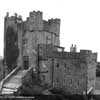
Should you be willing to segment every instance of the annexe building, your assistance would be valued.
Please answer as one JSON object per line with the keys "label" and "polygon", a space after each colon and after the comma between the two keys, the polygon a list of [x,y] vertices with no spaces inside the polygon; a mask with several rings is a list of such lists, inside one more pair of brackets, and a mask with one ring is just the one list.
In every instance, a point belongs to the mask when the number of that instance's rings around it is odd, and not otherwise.
{"label": "annexe building", "polygon": [[[58,46],[53,47],[49,45],[47,46],[40,46],[40,52],[39,50],[40,57],[39,64],[39,69],[40,73],[39,74],[44,83],[45,85],[45,83],[54,88],[62,90],[66,93],[75,94],[81,94],[92,91],[92,94],[95,90],[96,73],[97,55],[98,54],[92,52],[91,50],[80,50],[80,52],[70,51],[72,52],[65,52],[63,47],[56,47]],[[73,50],[75,50],[74,47]]]}

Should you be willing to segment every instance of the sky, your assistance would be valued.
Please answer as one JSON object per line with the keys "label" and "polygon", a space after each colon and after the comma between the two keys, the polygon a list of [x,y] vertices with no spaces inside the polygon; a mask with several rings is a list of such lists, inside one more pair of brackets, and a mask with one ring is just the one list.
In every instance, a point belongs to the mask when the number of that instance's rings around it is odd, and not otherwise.
{"label": "sky", "polygon": [[47,19],[54,18],[59,18],[61,19],[60,38],[60,42],[61,46],[65,47],[65,50],[68,51],[72,43],[77,45],[77,51],[79,51],[81,49],[86,49],[91,50],[98,53],[98,61],[100,61],[100,45],[99,47],[100,39],[100,0],[1,0],[0,5],[0,56],[3,56],[4,40],[4,18],[6,14],[6,12],[9,12],[10,16],[13,15],[15,14],[13,13],[18,13],[18,15],[22,15],[22,16],[25,21],[25,18],[29,16],[29,12],[34,10],[37,11],[39,10],[43,12],[43,18],[47,20]]}

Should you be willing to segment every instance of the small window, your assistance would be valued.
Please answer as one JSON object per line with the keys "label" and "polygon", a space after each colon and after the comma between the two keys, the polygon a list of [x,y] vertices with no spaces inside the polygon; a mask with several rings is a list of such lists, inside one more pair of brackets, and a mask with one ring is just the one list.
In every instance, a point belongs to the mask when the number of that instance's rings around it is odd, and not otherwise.
{"label": "small window", "polygon": [[23,41],[23,45],[27,44],[27,39],[23,39],[22,43]]}
{"label": "small window", "polygon": [[68,79],[68,84],[71,88],[73,81],[72,79]]}
{"label": "small window", "polygon": [[42,75],[42,80],[45,81],[45,75]]}
{"label": "small window", "polygon": [[65,85],[66,83],[66,79],[65,77],[63,81],[64,83]]}
{"label": "small window", "polygon": [[67,69],[66,64],[64,62],[64,70],[66,73]]}
{"label": "small window", "polygon": [[58,69],[59,67],[59,63],[58,62],[56,66],[57,66]]}
{"label": "small window", "polygon": [[79,87],[80,84],[80,80],[79,79],[77,83]]}
{"label": "small window", "polygon": [[66,64],[64,64],[64,68],[66,68]]}
{"label": "small window", "polygon": [[59,78],[56,78],[56,82],[59,83]]}
{"label": "small window", "polygon": [[27,69],[29,68],[29,57],[28,56],[24,56],[23,58],[24,60],[24,68]]}
{"label": "small window", "polygon": [[70,84],[72,84],[72,79],[69,80]]}

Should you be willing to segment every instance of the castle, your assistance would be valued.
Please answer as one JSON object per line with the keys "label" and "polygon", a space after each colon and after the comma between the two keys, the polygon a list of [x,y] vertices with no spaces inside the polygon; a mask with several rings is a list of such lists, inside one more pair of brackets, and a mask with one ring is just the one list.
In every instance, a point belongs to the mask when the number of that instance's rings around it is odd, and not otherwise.
{"label": "castle", "polygon": [[39,79],[43,80],[42,84],[46,85],[51,88],[61,89],[62,90],[66,93],[75,94],[85,94],[89,92],[90,91],[94,92],[95,90],[96,71],[97,57],[97,53],[92,53],[92,51],[90,50],[80,50],[80,52],[77,52],[76,48],[77,47],[72,45],[70,49],[70,52],[64,51],[64,47],[60,47],[60,19],[49,19],[48,21],[44,20],[43,21],[43,16],[42,12],[38,11],[34,11],[29,13],[29,17],[24,21],[23,22],[22,17],[15,14],[15,16],[9,16],[9,12],[5,17],[4,24],[4,61],[6,66],[8,66],[3,70],[8,70],[7,74],[12,72],[16,67],[20,67],[22,70],[26,70],[32,67],[33,71],[33,72],[37,72]]}
{"label": "castle", "polygon": [[[7,61],[7,56],[8,58],[7,53],[9,56],[9,50],[12,51],[10,50],[15,51],[11,49],[13,49],[14,48],[10,48],[11,44],[17,47],[15,48],[17,49],[18,46],[19,50],[16,50],[19,54],[19,62],[16,64],[21,64],[22,66],[22,62],[24,64],[22,60],[27,59],[29,59],[29,66],[34,66],[34,63],[33,63],[36,59],[35,53],[37,48],[37,44],[50,44],[59,46],[60,44],[59,36],[60,30],[60,19],[51,19],[47,21],[43,20],[42,12],[38,11],[39,12],[32,11],[34,12],[30,12],[29,16],[26,21],[23,21],[21,17],[22,16],[17,16],[17,14],[14,15],[16,16],[13,16],[9,17],[7,13],[7,16],[5,18],[5,47],[4,52],[5,50],[4,57],[7,63],[8,62],[10,61]],[[12,41],[10,42],[12,43],[8,43],[7,39],[14,40]],[[17,53],[15,58],[16,59],[18,54]],[[13,39],[11,39],[11,35],[12,36]],[[9,32],[9,31],[13,31],[14,32]],[[15,39],[14,39],[13,37],[15,37]],[[9,57],[8,60],[10,60]],[[14,62],[16,61],[15,59]],[[17,44],[14,44],[15,43]],[[12,55],[12,52],[11,53]],[[32,60],[33,59],[35,60]]]}

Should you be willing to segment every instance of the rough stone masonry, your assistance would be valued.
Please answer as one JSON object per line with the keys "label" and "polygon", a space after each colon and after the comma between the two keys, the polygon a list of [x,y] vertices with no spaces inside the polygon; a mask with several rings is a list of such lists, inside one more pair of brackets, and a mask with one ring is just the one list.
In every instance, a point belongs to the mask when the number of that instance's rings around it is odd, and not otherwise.
{"label": "rough stone masonry", "polygon": [[29,67],[33,67],[33,71],[37,71],[38,70],[39,77],[43,82],[43,84],[48,86],[48,88],[53,88],[60,89],[67,93],[76,94],[82,94],[92,88],[92,89],[94,93],[95,88],[96,70],[97,57],[97,53],[92,53],[92,51],[90,50],[80,50],[80,52],[76,52],[76,47],[71,46],[71,51],[69,52],[64,51],[64,48],[60,46],[60,19],[56,18],[57,19],[50,19],[47,21],[43,19],[43,13],[39,11],[33,11],[29,13],[29,17],[24,21],[23,21],[22,17],[16,14],[13,16],[9,16],[9,12],[5,17],[4,24],[4,61],[6,66],[7,66],[6,70],[10,70],[7,72],[9,73],[15,68],[19,66],[23,69],[28,69]]}

